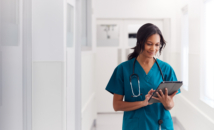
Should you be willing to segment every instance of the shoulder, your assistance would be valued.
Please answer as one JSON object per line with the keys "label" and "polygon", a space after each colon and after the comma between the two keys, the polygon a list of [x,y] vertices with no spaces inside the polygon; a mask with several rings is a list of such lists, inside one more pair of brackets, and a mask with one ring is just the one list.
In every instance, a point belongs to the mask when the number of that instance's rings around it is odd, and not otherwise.
{"label": "shoulder", "polygon": [[159,65],[162,70],[169,71],[173,70],[172,66],[170,64],[159,59],[156,59]]}
{"label": "shoulder", "polygon": [[124,79],[122,78],[123,76],[123,75],[127,74],[128,69],[132,63],[131,64],[131,60],[127,60],[129,61],[125,61],[116,66],[113,72],[112,77],[121,78]]}
{"label": "shoulder", "polygon": [[134,59],[130,59],[132,60],[128,60],[121,63],[115,68],[117,69],[121,69],[119,70],[126,68],[128,68],[133,65]]}
{"label": "shoulder", "polygon": [[172,69],[171,65],[165,62],[158,59],[157,58],[157,62],[158,62],[161,69],[164,75],[165,82],[166,81],[177,81],[177,78],[173,68]]}

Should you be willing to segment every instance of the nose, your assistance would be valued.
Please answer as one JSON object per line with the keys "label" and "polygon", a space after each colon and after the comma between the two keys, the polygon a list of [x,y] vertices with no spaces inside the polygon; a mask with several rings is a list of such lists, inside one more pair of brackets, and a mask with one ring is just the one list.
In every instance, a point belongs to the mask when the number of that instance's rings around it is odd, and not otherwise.
{"label": "nose", "polygon": [[154,45],[152,45],[151,49],[153,52],[156,48],[156,46]]}

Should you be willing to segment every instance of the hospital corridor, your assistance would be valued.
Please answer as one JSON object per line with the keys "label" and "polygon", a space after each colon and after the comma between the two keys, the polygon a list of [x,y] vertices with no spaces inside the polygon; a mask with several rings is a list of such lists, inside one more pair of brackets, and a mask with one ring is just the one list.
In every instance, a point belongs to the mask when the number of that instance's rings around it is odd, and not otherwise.
{"label": "hospital corridor", "polygon": [[214,44],[213,40],[214,20],[214,0],[0,0],[0,130],[214,130]]}

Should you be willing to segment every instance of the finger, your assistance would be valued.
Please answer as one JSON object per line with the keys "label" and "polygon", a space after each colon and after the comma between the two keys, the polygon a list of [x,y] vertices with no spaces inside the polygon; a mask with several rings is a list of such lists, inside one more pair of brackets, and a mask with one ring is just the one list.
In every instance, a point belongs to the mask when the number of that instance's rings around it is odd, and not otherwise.
{"label": "finger", "polygon": [[159,100],[159,98],[153,97],[151,97],[157,100]]}
{"label": "finger", "polygon": [[171,95],[169,95],[173,98],[175,96],[178,91],[176,91]]}
{"label": "finger", "polygon": [[148,93],[146,96],[145,94],[145,97],[149,97]]}
{"label": "finger", "polygon": [[168,96],[168,90],[169,89],[165,88],[165,96]]}
{"label": "finger", "polygon": [[147,100],[152,96],[147,95],[145,96],[146,100]]}
{"label": "finger", "polygon": [[151,94],[156,90],[151,89],[150,94]]}
{"label": "finger", "polygon": [[153,92],[154,94],[155,90],[150,90],[152,91],[148,94],[153,95]]}
{"label": "finger", "polygon": [[153,90],[152,88],[148,93],[151,94]]}
{"label": "finger", "polygon": [[160,94],[157,92],[156,93],[159,99],[160,98],[161,98]]}
{"label": "finger", "polygon": [[162,91],[163,90],[159,90],[161,97],[164,97],[164,95]]}
{"label": "finger", "polygon": [[151,97],[153,94],[153,92],[156,90],[150,90],[150,92],[148,93]]}

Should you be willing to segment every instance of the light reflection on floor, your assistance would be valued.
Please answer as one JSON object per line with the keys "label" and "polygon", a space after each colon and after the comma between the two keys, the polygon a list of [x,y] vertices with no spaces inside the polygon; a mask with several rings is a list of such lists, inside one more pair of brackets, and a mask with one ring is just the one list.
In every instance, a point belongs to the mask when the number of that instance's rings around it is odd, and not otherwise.
{"label": "light reflection on floor", "polygon": [[[123,114],[98,114],[98,116],[96,122],[96,128],[92,128],[92,130],[122,130],[122,120]],[[174,130],[181,130],[178,125],[174,123]]]}

